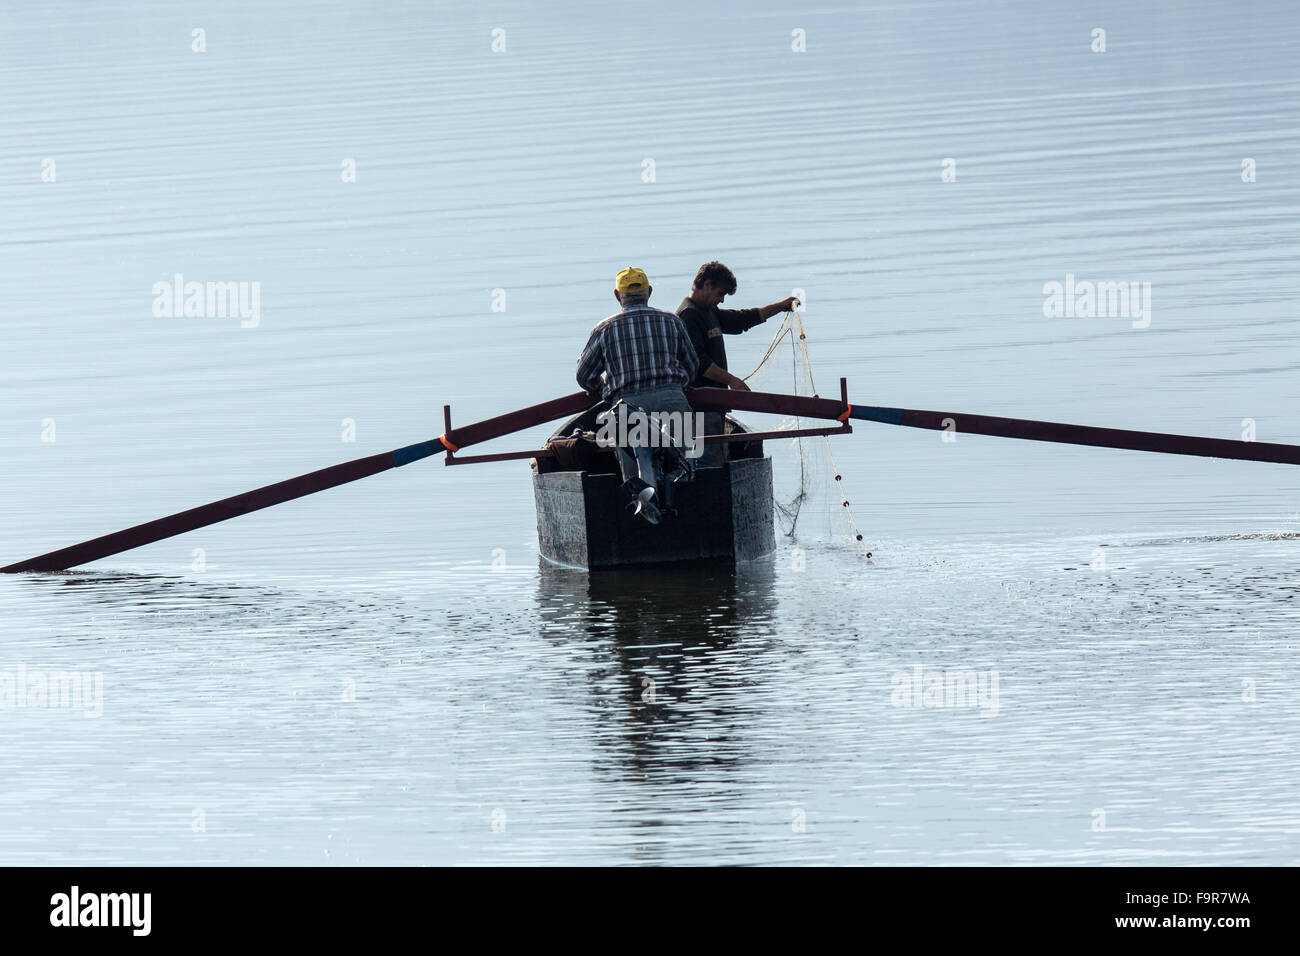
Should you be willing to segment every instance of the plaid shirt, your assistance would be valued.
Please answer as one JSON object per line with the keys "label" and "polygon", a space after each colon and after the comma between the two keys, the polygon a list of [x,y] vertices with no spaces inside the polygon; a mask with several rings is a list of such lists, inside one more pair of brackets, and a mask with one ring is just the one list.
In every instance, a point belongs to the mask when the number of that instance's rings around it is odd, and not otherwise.
{"label": "plaid shirt", "polygon": [[624,303],[621,312],[603,320],[595,326],[578,362],[576,378],[582,389],[591,392],[600,389],[603,398],[668,386],[686,387],[695,376],[699,360],[682,320],[677,315],[650,307],[645,300]]}

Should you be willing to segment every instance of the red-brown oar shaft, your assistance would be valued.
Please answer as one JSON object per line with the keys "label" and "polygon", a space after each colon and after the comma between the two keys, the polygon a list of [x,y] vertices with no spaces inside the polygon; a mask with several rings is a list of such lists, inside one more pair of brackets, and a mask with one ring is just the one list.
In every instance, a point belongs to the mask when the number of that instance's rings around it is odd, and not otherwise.
{"label": "red-brown oar shaft", "polygon": [[711,388],[694,388],[686,392],[690,404],[697,409],[726,411],[737,410],[826,419],[839,419],[846,407],[841,401],[802,396]]}
{"label": "red-brown oar shaft", "polygon": [[457,448],[476,444],[539,424],[568,416],[576,415],[596,404],[596,400],[582,392],[578,392],[486,420],[452,429],[447,437]]}
{"label": "red-brown oar shaft", "polygon": [[[347,483],[442,452],[447,444],[440,438],[339,464],[93,539],[0,568],[0,573],[59,571],[107,557],[167,538]],[[455,430],[448,439],[456,448],[476,444],[583,410],[592,403],[586,393],[576,393]]]}
{"label": "red-brown oar shaft", "polygon": [[1300,446],[1192,436],[959,413],[884,407],[848,405],[836,400],[701,387],[687,393],[693,407],[708,409],[731,409],[837,420],[852,419],[941,431],[1172,454],[1300,465]]}
{"label": "red-brown oar shaft", "polygon": [[1182,455],[1300,465],[1300,446],[1272,443],[1191,436],[1021,419],[924,410],[853,406],[850,418],[934,430],[1060,443]]}

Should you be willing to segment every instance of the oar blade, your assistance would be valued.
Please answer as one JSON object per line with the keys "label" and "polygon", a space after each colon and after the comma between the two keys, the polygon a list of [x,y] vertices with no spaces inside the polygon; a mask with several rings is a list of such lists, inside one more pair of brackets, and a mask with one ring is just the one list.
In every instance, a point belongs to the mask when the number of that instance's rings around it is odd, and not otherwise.
{"label": "oar blade", "polygon": [[453,430],[450,435],[329,467],[41,555],[0,568],[0,573],[47,572],[64,570],[331,488],[459,447],[475,444],[584,410],[594,401],[584,393],[578,392]]}
{"label": "oar blade", "polygon": [[1170,454],[1300,465],[1300,446],[1099,427],[1032,420],[925,410],[863,406],[852,406],[849,418],[940,431]]}
{"label": "oar blade", "polygon": [[0,568],[0,573],[45,572],[64,570],[304,496],[369,476],[395,466],[392,452],[346,462],[135,526]]}
{"label": "oar blade", "polygon": [[698,409],[739,410],[824,419],[852,419],[924,429],[1038,441],[1171,454],[1300,465],[1300,446],[1120,429],[1004,417],[889,407],[846,405],[840,401],[816,397],[702,388],[687,393],[692,405]]}

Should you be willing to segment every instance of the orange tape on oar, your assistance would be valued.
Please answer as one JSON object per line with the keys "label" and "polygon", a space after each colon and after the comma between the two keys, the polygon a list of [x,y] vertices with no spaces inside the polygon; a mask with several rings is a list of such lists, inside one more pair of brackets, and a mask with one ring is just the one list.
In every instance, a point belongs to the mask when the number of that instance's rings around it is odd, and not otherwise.
{"label": "orange tape on oar", "polygon": [[450,441],[445,434],[438,437],[438,440],[448,452],[454,452],[459,451],[459,446]]}
{"label": "orange tape on oar", "polygon": [[851,404],[847,404],[844,412],[837,416],[836,420],[843,422],[847,420],[851,415],[853,407]]}

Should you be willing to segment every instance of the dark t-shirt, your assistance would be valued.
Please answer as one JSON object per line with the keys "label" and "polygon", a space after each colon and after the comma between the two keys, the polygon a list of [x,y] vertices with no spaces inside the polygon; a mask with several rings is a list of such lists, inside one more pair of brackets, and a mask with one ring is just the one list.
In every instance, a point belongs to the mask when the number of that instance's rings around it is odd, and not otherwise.
{"label": "dark t-shirt", "polygon": [[688,296],[677,309],[677,314],[683,320],[696,352],[700,358],[700,363],[690,387],[728,387],[703,377],[712,363],[724,370],[728,369],[723,335],[741,333],[763,322],[758,308],[736,310],[720,309],[716,307],[703,308]]}

